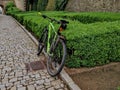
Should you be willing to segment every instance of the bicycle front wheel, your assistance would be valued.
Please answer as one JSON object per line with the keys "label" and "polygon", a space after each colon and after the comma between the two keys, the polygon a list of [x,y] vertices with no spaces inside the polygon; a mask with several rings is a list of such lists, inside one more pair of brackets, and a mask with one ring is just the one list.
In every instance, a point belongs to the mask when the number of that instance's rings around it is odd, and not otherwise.
{"label": "bicycle front wheel", "polygon": [[59,74],[61,71],[63,67],[65,62],[66,52],[66,46],[64,40],[60,39],[55,43],[57,44],[52,45],[50,49],[50,54],[47,61],[47,68],[48,72],[51,76],[55,76]]}

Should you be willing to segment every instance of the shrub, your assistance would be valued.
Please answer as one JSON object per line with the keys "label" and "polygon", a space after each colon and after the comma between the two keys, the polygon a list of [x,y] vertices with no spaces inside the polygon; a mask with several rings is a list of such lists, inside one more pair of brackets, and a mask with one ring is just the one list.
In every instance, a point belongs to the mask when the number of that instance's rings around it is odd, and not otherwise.
{"label": "shrub", "polygon": [[[67,41],[67,46],[68,56],[66,62],[66,66],[69,67],[82,67],[84,66],[89,67],[99,65],[103,65],[107,63],[112,62],[120,61],[120,23],[118,15],[117,13],[116,18],[114,15],[113,17],[108,15],[107,18],[111,18],[111,20],[112,22],[103,21],[105,22],[99,22],[88,24],[83,24],[78,21],[74,20],[72,21],[71,19],[69,20],[70,22],[67,29],[62,34],[66,37]],[[48,21],[37,15],[37,12],[28,12],[26,13],[18,13],[14,15],[16,18],[28,28],[28,30],[31,30],[38,38],[41,33],[43,28],[48,22]],[[42,13],[49,13],[47,14],[59,20],[60,18],[61,20],[60,15],[62,17],[67,13],[65,12],[60,12],[60,14],[56,12],[49,12],[51,13],[45,12]],[[74,16],[77,13],[73,13]],[[72,17],[72,14],[70,14],[70,17]],[[103,18],[105,18],[104,16]]]}
{"label": "shrub", "polygon": [[116,89],[119,90],[120,90],[120,86]]}
{"label": "shrub", "polygon": [[13,2],[9,2],[9,4],[8,2],[5,8],[5,9],[7,12],[9,8],[15,7],[15,4]]}
{"label": "shrub", "polygon": [[9,4],[8,2],[5,8],[6,12],[6,14],[14,15],[15,12],[19,12],[22,11],[17,8],[16,7],[13,2],[9,2]]}
{"label": "shrub", "polygon": [[[91,24],[87,25],[81,25],[83,24],[76,25],[78,24],[74,22],[74,24],[69,26],[69,31],[65,31],[64,34],[65,35],[67,39],[68,55],[68,59],[66,65],[69,67],[74,67],[79,65],[79,67],[84,66],[91,67],[89,66],[103,65],[112,61],[120,61],[120,45],[119,47],[120,41],[120,21],[116,21],[114,22],[107,22]],[[75,63],[76,60],[76,64],[73,65],[72,63]],[[75,60],[75,61],[72,60],[76,59]]]}
{"label": "shrub", "polygon": [[48,1],[48,0],[38,0],[37,6],[37,10],[40,11],[46,10],[45,9],[47,5]]}
{"label": "shrub", "polygon": [[61,19],[61,17],[65,19],[69,19],[73,21],[73,20],[78,21],[82,23],[87,24],[98,22],[102,22],[107,21],[108,22],[120,20],[120,13],[116,13],[106,12],[88,12],[90,13],[86,12],[79,12],[81,13],[75,12],[74,13],[72,12],[63,11],[65,12],[61,11],[58,11],[60,12],[54,11],[55,12],[51,11],[53,12],[49,11],[50,12],[46,11],[48,12],[42,12],[45,13],[47,15],[56,17],[60,17]]}
{"label": "shrub", "polygon": [[[82,12],[84,13],[73,13],[75,14],[68,13],[70,14],[67,13],[62,15],[63,18],[67,18],[73,20],[78,20],[78,21],[86,24],[89,23],[102,22],[106,21],[109,22],[113,21],[120,20],[120,16],[119,18],[120,14],[120,13],[116,13],[104,12],[96,12],[88,13]],[[61,15],[60,16],[61,18]]]}

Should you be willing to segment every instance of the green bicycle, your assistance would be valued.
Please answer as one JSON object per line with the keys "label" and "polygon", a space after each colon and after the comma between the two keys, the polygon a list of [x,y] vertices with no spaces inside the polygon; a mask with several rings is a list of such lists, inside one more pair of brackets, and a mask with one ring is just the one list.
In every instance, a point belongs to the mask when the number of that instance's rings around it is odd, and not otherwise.
{"label": "green bicycle", "polygon": [[[44,52],[47,53],[48,58],[47,61],[47,69],[48,73],[52,76],[54,76],[58,75],[61,71],[64,65],[67,52],[66,54],[66,45],[65,43],[66,41],[63,35],[61,35],[61,31],[65,30],[67,26],[67,25],[69,22],[65,20],[62,20],[58,21],[45,15],[42,15],[42,17],[50,20],[49,25],[44,28],[40,38],[39,40],[38,51],[37,55],[41,55],[39,54],[43,51],[42,50],[46,51]],[[60,26],[58,30],[56,31],[53,24],[54,23],[60,24]]]}

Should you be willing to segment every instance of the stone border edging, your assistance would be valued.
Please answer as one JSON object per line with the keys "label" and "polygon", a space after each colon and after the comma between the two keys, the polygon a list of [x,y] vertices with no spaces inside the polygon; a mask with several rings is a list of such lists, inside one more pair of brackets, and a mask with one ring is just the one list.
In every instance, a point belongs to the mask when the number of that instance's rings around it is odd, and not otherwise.
{"label": "stone border edging", "polygon": [[[70,89],[71,90],[81,90],[78,86],[78,85],[74,83],[74,82],[66,72],[64,69],[63,69],[61,73],[60,74],[61,79],[67,84]],[[10,16],[24,31],[37,46],[38,46],[38,42],[34,36],[29,32],[27,31],[25,27],[20,24],[16,19]]]}

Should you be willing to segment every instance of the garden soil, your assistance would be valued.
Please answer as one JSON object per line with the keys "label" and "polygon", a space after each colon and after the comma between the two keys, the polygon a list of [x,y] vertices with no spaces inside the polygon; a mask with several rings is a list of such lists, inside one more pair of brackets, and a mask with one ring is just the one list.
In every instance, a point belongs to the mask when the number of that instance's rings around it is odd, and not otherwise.
{"label": "garden soil", "polygon": [[120,87],[120,62],[116,63],[111,63],[107,65],[95,67],[93,68],[87,68],[71,69],[65,68],[66,71],[78,86],[83,90],[118,90],[118,87]]}

